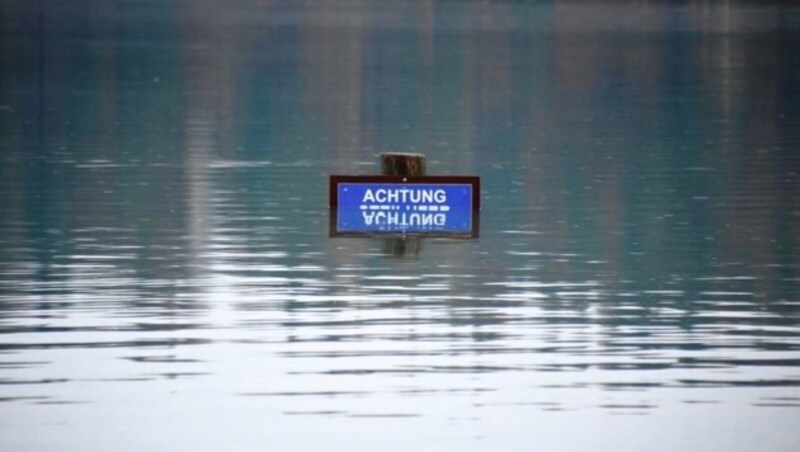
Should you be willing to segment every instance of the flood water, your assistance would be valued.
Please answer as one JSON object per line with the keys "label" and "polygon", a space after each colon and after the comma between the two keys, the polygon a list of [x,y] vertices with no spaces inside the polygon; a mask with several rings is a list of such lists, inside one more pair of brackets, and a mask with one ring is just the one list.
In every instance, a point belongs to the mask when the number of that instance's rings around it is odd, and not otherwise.
{"label": "flood water", "polygon": [[[154,1],[24,2],[0,1],[0,449],[5,451],[212,450],[796,451],[800,445],[800,34],[800,8],[788,2],[728,2],[302,1]],[[327,203],[329,174],[377,174],[379,153],[386,150],[424,152],[430,174],[481,176],[480,238],[330,238]]]}

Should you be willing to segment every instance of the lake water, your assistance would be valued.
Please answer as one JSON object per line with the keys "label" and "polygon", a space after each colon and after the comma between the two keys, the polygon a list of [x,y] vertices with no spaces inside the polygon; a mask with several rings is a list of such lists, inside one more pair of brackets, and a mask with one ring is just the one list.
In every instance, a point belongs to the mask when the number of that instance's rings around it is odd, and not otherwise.
{"label": "lake water", "polygon": [[[800,446],[800,9],[789,2],[671,2],[287,1],[150,1],[0,2],[0,449],[5,451],[212,450],[796,451]],[[329,174],[377,174],[379,153],[386,150],[424,152],[430,174],[481,176],[480,238],[330,238],[327,207]]]}

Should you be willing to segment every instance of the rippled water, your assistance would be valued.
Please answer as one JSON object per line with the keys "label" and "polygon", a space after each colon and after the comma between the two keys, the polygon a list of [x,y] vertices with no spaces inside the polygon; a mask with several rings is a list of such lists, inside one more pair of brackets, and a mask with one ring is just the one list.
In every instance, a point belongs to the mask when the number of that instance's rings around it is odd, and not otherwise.
{"label": "rippled water", "polygon": [[[795,451],[800,442],[800,160],[799,9],[787,3],[700,2],[662,6],[629,2],[361,2],[340,2],[7,2],[0,3],[0,448],[4,450],[532,450]],[[425,152],[430,174],[480,174],[483,187],[480,239],[328,238],[327,175],[377,173],[379,152],[388,149]]]}

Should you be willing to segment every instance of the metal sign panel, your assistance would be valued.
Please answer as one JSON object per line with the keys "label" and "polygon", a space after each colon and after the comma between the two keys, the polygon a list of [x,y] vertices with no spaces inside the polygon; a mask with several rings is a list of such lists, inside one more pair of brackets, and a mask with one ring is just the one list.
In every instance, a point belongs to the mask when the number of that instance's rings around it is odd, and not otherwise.
{"label": "metal sign panel", "polygon": [[446,236],[477,237],[479,228],[480,182],[478,177],[459,176],[392,177],[388,176],[330,176],[331,236],[349,235],[390,234],[399,235],[412,234]]}

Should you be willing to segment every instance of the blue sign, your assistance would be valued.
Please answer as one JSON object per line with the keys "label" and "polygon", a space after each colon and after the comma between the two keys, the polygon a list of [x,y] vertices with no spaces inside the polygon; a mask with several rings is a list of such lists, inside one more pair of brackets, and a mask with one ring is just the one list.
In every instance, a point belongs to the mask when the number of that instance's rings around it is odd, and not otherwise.
{"label": "blue sign", "polygon": [[478,178],[453,176],[445,177],[391,178],[372,176],[331,176],[331,205],[334,209],[335,222],[332,226],[334,235],[377,233],[453,235],[475,236],[477,232]]}

